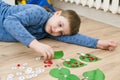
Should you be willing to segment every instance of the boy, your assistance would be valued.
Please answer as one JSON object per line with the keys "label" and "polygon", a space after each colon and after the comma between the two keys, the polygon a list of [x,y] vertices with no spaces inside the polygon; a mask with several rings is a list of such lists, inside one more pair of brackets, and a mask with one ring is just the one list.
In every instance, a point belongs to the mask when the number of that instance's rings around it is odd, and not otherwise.
{"label": "boy", "polygon": [[75,44],[88,47],[95,48],[105,49],[109,50],[113,50],[115,49],[117,45],[115,41],[104,40],[100,40],[85,36],[86,35],[78,34],[80,25],[80,19],[79,17],[74,11],[70,10],[62,11],[58,11],[53,14],[52,14],[48,12],[43,8],[39,6],[35,5],[28,4],[24,5],[16,5],[12,6],[0,1],[0,41],[13,42],[19,41],[20,42],[25,45],[29,47],[38,53],[42,54],[43,55],[45,60],[50,59],[54,58],[53,57],[54,52],[51,47],[38,41],[39,40],[46,37],[57,40],[61,41]]}

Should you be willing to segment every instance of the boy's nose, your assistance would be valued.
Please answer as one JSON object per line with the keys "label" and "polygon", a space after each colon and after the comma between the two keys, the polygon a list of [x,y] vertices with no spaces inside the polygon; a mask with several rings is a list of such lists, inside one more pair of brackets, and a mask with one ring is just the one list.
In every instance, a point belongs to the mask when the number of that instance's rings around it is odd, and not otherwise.
{"label": "boy's nose", "polygon": [[55,32],[59,32],[62,31],[62,28],[57,28],[56,27]]}

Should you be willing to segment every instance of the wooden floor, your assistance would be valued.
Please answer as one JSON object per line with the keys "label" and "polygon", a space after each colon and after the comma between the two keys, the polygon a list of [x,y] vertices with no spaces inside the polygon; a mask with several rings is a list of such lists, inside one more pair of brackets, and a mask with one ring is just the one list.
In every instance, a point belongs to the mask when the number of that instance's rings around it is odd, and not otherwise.
{"label": "wooden floor", "polygon": [[[91,63],[86,63],[89,65],[80,68],[72,69],[70,67],[70,70],[72,74],[76,74],[78,77],[82,78],[83,76],[82,77],[83,72],[90,70],[96,69],[98,68],[104,72],[106,78],[104,79],[107,80],[120,80],[120,42],[120,28],[115,27],[105,24],[91,20],[82,17],[82,24],[80,29],[80,33],[93,37],[103,39],[112,39],[118,41],[118,46],[115,51],[111,52],[103,50],[88,48],[80,46],[69,44],[52,40],[48,39],[41,40],[40,42],[46,43],[47,44],[53,47],[54,50],[63,50],[65,54],[64,57],[65,58],[74,58],[79,59],[77,54],[76,53],[80,52],[85,53],[89,53],[93,54],[98,57],[102,58],[102,60],[97,62]],[[28,63],[28,66],[26,67],[32,67],[33,69],[36,67],[40,67],[44,68],[43,60],[39,61],[36,61],[35,58],[39,55],[33,51],[19,43],[12,43],[0,42],[0,80],[6,80],[8,74],[14,74],[19,71],[17,70],[13,70],[11,69],[12,67],[17,65],[18,64]],[[51,69],[56,67],[56,64],[58,64],[64,67],[62,64],[63,60],[59,59],[57,60],[53,60],[53,64],[51,67],[47,68],[45,68],[45,72],[41,74],[37,75],[39,76],[31,79],[29,80],[59,80],[56,78],[54,78],[49,75],[49,72]],[[13,79],[16,80],[18,79]]]}

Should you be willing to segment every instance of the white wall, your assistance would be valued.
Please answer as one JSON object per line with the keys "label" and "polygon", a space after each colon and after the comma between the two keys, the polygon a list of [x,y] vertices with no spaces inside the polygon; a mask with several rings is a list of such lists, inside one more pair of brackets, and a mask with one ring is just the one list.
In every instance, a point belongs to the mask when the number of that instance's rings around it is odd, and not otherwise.
{"label": "white wall", "polygon": [[15,0],[2,0],[5,1],[5,2],[10,4],[13,5],[15,4]]}

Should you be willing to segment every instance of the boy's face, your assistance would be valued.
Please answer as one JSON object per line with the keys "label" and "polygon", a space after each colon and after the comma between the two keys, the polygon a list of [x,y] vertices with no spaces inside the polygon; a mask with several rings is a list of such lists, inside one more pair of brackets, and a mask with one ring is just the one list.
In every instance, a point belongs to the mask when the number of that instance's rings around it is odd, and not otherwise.
{"label": "boy's face", "polygon": [[60,12],[62,11],[59,11],[55,12],[53,16],[48,20],[45,27],[45,31],[49,34],[53,36],[57,36],[66,35],[70,35],[70,29],[68,20],[64,17],[59,15],[62,13]]}

